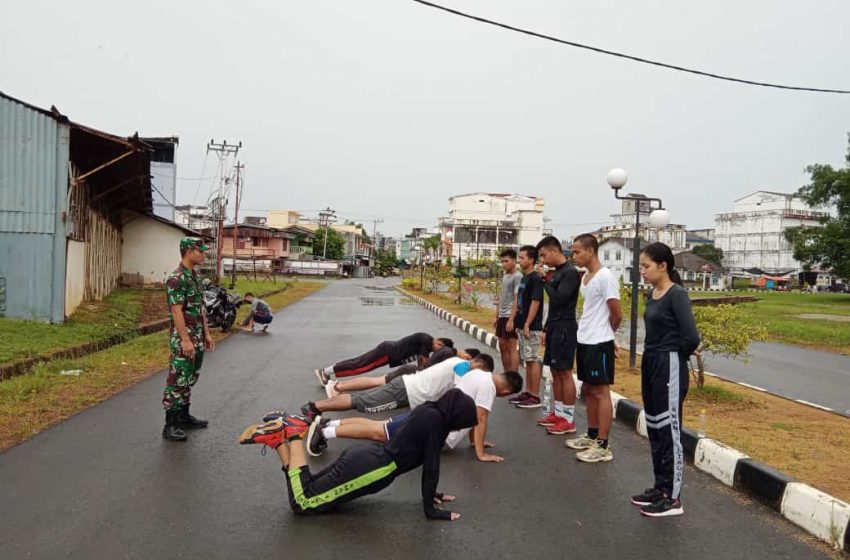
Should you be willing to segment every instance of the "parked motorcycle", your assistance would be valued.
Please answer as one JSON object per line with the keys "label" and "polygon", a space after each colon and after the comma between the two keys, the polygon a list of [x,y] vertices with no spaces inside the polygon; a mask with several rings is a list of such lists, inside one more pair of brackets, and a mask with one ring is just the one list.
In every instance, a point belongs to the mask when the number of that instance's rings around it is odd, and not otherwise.
{"label": "parked motorcycle", "polygon": [[210,328],[220,327],[223,332],[227,332],[233,325],[235,321],[238,308],[244,303],[239,293],[230,293],[223,287],[214,285],[209,279],[205,279],[203,284],[204,292],[204,302],[206,310],[208,324]]}

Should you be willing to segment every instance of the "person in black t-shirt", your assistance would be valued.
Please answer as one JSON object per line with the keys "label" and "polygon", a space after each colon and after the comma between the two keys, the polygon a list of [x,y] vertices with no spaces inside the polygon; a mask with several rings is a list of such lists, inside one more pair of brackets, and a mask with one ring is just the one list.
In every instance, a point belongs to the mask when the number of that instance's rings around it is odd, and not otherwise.
{"label": "person in black t-shirt", "polygon": [[544,275],[544,288],[549,298],[548,314],[544,330],[545,349],[544,356],[544,364],[550,366],[553,378],[554,411],[538,421],[538,425],[544,426],[549,434],[560,435],[575,432],[574,413],[576,398],[576,387],[572,375],[577,345],[577,335],[576,306],[579,293],[580,279],[576,268],[568,263],[558,239],[553,236],[548,236],[536,244],[543,264],[555,268]]}
{"label": "person in black t-shirt", "polygon": [[539,393],[541,374],[541,367],[539,359],[539,352],[542,340],[544,287],[542,278],[534,269],[539,254],[535,246],[527,245],[520,248],[518,261],[523,275],[517,294],[517,308],[515,318],[516,331],[518,336],[520,360],[525,364],[527,391],[508,401],[520,408],[539,408],[541,404]]}
{"label": "person in black t-shirt", "polygon": [[374,348],[359,356],[341,361],[327,367],[316,369],[314,373],[323,387],[334,377],[347,377],[368,372],[385,365],[395,367],[418,360],[420,367],[425,365],[431,353],[447,346],[453,348],[453,340],[446,338],[435,338],[426,333],[418,332],[395,341],[384,341]]}
{"label": "person in black t-shirt", "polygon": [[279,412],[268,413],[263,419],[264,423],[249,426],[238,439],[241,444],[260,444],[273,448],[279,457],[286,476],[289,501],[294,513],[301,515],[321,513],[362,496],[376,493],[387,487],[400,475],[422,466],[421,496],[425,518],[432,520],[457,520],[461,514],[437,508],[439,504],[454,501],[454,497],[437,491],[439,480],[441,451],[449,432],[472,427],[478,424],[475,401],[458,389],[452,389],[435,402],[426,402],[415,409],[395,436],[386,445],[368,444],[350,447],[332,464],[316,474],[310,472],[303,440],[309,428],[308,422],[302,417]]}
{"label": "person in black t-shirt", "polygon": [[642,276],[653,288],[647,300],[644,314],[645,326],[644,352],[641,362],[642,397],[654,472],[654,486],[631,498],[632,503],[641,507],[641,514],[652,517],[661,517],[683,515],[681,493],[684,470],[684,454],[681,441],[682,405],[688,390],[689,379],[688,362],[690,355],[699,349],[700,339],[688,294],[681,285],[679,274],[674,268],[674,259],[671,248],[657,241],[645,247],[640,253],[640,267]]}

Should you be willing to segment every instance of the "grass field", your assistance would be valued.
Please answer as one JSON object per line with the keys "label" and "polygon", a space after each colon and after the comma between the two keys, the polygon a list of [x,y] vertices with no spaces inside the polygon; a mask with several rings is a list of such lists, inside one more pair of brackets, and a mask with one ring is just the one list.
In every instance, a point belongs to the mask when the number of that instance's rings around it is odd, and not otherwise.
{"label": "grass field", "polygon": [[[166,368],[168,359],[167,341],[168,333],[164,331],[134,339],[76,360],[58,360],[37,365],[32,372],[0,382],[0,451],[28,438],[65,419]],[[266,300],[273,309],[278,310],[299,300],[324,287],[326,283],[299,281],[292,284],[285,292],[271,296]],[[81,369],[80,376],[61,376],[59,371]],[[226,336],[217,329],[213,331],[214,339],[220,340]],[[242,319],[249,310],[243,306],[238,317]]]}

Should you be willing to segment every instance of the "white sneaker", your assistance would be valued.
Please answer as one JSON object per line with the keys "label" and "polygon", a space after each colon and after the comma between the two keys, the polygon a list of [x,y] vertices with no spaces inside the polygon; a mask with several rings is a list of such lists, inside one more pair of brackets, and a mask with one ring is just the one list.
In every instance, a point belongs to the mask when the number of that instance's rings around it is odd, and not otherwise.
{"label": "white sneaker", "polygon": [[566,447],[576,450],[586,450],[591,448],[594,444],[595,440],[591,438],[585,433],[578,437],[573,439],[569,439],[565,441]]}
{"label": "white sneaker", "polygon": [[584,451],[581,451],[576,454],[576,458],[581,461],[589,463],[600,462],[608,462],[613,460],[613,454],[610,447],[606,448],[601,447],[598,443],[594,442],[593,446]]}
{"label": "white sneaker", "polygon": [[323,369],[317,367],[314,372],[321,386],[324,387],[329,383],[329,377],[325,373]]}
{"label": "white sneaker", "polygon": [[335,388],[337,381],[329,380],[325,387],[326,394],[328,399],[330,399],[337,395]]}

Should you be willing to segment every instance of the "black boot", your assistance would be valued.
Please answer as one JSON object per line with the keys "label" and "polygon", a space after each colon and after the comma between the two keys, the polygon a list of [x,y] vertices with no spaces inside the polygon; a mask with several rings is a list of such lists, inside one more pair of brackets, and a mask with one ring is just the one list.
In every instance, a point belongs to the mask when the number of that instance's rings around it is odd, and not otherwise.
{"label": "black boot", "polygon": [[179,411],[173,410],[168,410],[166,413],[166,421],[162,433],[162,437],[167,440],[178,441],[183,441],[187,440],[187,435],[177,424],[179,417]]}
{"label": "black boot", "polygon": [[191,415],[189,411],[190,405],[185,405],[179,412],[178,428],[187,429],[200,429],[208,427],[208,421],[199,419]]}

